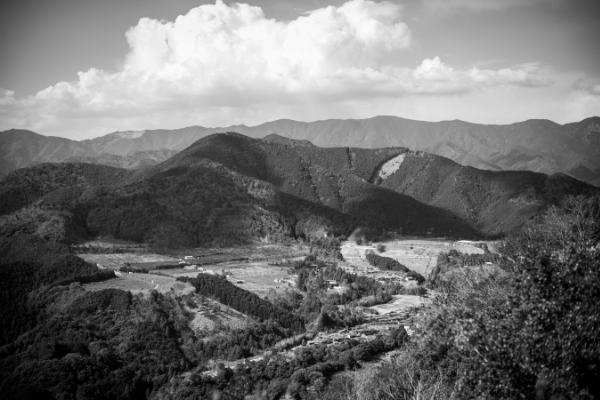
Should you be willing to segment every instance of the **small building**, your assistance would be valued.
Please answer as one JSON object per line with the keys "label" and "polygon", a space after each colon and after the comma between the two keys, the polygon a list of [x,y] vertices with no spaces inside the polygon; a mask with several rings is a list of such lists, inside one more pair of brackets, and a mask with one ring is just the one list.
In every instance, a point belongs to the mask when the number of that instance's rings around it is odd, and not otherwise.
{"label": "small building", "polygon": [[326,280],[325,283],[329,289],[335,288],[335,287],[339,286],[338,282],[335,280]]}

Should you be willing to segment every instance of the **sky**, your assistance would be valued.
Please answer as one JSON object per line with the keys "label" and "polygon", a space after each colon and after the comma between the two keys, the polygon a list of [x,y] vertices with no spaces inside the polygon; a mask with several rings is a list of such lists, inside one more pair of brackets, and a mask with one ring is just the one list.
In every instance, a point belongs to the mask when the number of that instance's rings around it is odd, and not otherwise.
{"label": "sky", "polygon": [[481,123],[509,123],[540,117],[564,124],[600,114],[600,1],[594,0],[250,0],[246,2],[173,0],[4,0],[0,5],[0,130],[15,128],[29,129],[44,134],[83,140],[115,131],[204,126],[252,125],[281,118],[309,121],[332,118],[366,118],[381,114],[431,121],[458,119]]}

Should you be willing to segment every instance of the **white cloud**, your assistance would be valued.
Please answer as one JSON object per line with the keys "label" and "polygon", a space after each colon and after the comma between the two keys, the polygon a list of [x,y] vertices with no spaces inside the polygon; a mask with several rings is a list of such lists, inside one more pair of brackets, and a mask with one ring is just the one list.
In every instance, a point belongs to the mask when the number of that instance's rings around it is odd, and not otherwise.
{"label": "white cloud", "polygon": [[583,78],[575,81],[573,86],[576,91],[581,91],[587,93],[591,95],[600,96],[600,78]]}
{"label": "white cloud", "polygon": [[[54,133],[62,131],[103,133],[92,129],[138,129],[154,123],[160,126],[180,126],[192,123],[217,124],[239,122],[240,115],[261,119],[256,106],[263,104],[265,109],[275,105],[306,107],[310,103],[319,107],[337,102],[369,102],[376,98],[391,98],[410,95],[444,95],[482,91],[498,86],[535,87],[552,84],[539,64],[533,63],[495,70],[475,68],[460,70],[446,64],[438,57],[427,58],[414,68],[399,63],[399,56],[411,43],[411,32],[403,19],[402,8],[394,3],[365,0],[351,0],[338,7],[331,6],[315,10],[290,21],[280,21],[266,17],[260,8],[244,4],[226,4],[219,0],[215,4],[199,6],[169,22],[143,18],[125,34],[130,49],[118,71],[105,71],[94,68],[79,73],[76,81],[57,83],[27,98],[19,99],[11,92],[0,93],[0,129],[17,125]],[[266,120],[270,112],[263,112]]]}

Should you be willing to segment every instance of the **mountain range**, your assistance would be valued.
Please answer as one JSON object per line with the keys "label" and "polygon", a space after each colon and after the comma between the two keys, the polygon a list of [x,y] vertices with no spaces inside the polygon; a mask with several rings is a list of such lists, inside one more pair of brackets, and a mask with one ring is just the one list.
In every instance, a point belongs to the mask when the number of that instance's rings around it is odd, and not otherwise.
{"label": "mountain range", "polygon": [[326,148],[276,135],[256,139],[229,131],[204,137],[161,163],[144,168],[128,169],[80,162],[45,163],[11,172],[0,184],[0,237],[15,237],[21,233],[68,242],[88,237],[106,236],[146,243],[161,248],[244,243],[263,239],[276,241],[291,238],[315,239],[348,234],[357,227],[364,227],[374,232],[396,231],[404,234],[469,238],[498,236],[514,230],[552,204],[560,202],[565,196],[598,192],[596,188],[563,174],[549,175],[525,171],[489,171],[461,165],[444,157],[400,147],[369,149],[350,147]]}
{"label": "mountain range", "polygon": [[389,116],[379,116],[367,119],[335,119],[311,122],[302,122],[290,120],[278,120],[255,126],[238,125],[226,127],[208,128],[197,126],[171,130],[152,130],[117,132],[89,140],[76,141],[55,137],[47,137],[25,130],[8,130],[0,133],[0,177],[15,169],[39,163],[68,161],[97,163],[131,169],[156,165],[189,146],[199,139],[215,133],[233,131],[255,138],[262,138],[273,134],[323,147],[349,147],[372,148],[404,147],[443,156],[460,164],[488,170],[505,171],[527,170],[549,174],[563,173],[595,185],[600,186],[600,117],[591,117],[578,122],[561,125],[548,120],[531,120],[505,125],[487,125],[458,121],[425,122]]}

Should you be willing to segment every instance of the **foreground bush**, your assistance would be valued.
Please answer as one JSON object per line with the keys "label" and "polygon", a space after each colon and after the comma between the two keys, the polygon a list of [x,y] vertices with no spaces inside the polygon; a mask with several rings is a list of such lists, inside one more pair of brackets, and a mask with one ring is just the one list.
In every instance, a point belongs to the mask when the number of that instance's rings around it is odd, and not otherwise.
{"label": "foreground bush", "polygon": [[390,363],[384,364],[375,375],[364,382],[351,384],[345,398],[365,400],[370,399],[446,399],[591,399],[600,398],[600,302],[600,198],[570,198],[562,207],[551,209],[542,219],[508,240],[503,250],[503,269],[491,273],[482,269],[465,269],[455,274],[444,285],[432,308],[423,315],[411,350]]}

